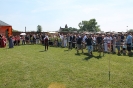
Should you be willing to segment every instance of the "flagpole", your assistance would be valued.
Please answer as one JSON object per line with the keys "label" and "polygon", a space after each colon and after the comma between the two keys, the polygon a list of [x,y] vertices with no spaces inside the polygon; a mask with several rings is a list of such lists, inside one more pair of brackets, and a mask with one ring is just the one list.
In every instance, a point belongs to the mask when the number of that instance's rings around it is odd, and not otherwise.
{"label": "flagpole", "polygon": [[[110,57],[109,60],[109,82],[110,80],[110,75],[111,77],[110,68]],[[110,54],[111,52],[111,40],[110,42]]]}
{"label": "flagpole", "polygon": [[110,57],[109,59],[109,82],[110,80]]}

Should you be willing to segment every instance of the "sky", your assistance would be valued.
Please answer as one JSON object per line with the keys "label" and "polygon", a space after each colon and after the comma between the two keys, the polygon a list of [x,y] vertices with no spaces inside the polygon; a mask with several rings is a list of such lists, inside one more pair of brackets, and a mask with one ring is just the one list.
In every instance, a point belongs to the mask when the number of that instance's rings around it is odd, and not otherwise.
{"label": "sky", "polygon": [[79,29],[78,24],[83,21],[85,20],[88,21],[91,19],[96,19],[97,22],[100,27],[101,30],[107,32],[109,31],[124,32],[130,29],[133,29],[133,0],[0,0],[0,20],[5,22],[11,25],[13,29],[21,31],[25,31],[25,26],[27,31],[36,31],[37,29],[37,25],[41,25],[44,32],[53,31],[58,31],[60,27],[64,28],[67,23],[68,27],[71,27]]}

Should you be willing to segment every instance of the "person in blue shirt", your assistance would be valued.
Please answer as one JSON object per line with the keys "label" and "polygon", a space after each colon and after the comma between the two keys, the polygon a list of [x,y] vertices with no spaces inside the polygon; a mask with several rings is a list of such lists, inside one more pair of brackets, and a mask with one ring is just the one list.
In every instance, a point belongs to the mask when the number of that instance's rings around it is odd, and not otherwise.
{"label": "person in blue shirt", "polygon": [[127,49],[129,55],[131,52],[132,41],[132,37],[130,33],[129,32],[126,39],[127,41],[126,40],[127,45]]}

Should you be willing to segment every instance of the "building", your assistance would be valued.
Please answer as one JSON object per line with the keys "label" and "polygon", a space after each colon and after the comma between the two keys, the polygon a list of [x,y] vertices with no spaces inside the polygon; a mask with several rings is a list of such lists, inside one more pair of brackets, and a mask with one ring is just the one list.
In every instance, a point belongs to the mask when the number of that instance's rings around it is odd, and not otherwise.
{"label": "building", "polygon": [[68,27],[66,23],[65,28],[61,28],[60,26],[59,32],[61,32],[65,30],[66,29],[68,29]]}
{"label": "building", "polygon": [[12,26],[0,20],[0,35],[6,36],[7,37],[11,35],[12,35]]}

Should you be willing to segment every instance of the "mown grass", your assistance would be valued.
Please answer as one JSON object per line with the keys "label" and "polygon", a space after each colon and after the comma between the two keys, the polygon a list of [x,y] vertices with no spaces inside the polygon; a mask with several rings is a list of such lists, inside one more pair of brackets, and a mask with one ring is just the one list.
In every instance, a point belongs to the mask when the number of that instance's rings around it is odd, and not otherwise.
{"label": "mown grass", "polygon": [[[16,47],[12,49],[4,48],[0,48],[0,88],[53,88],[51,87],[55,88],[60,86],[60,88],[110,88],[132,88],[133,86],[133,57],[125,56],[120,56],[113,54],[105,54],[105,55],[101,57],[97,56],[100,55],[96,52],[92,53],[95,55],[93,57],[89,57],[87,54],[87,50],[84,51],[85,53],[76,54],[76,50],[74,49],[68,51],[68,49],[66,48],[49,47],[49,51],[44,51],[44,46],[40,45],[27,45],[21,46],[23,45],[19,46],[14,46]],[[109,58],[110,60],[110,71],[111,73],[110,78],[110,82],[109,79]]]}

